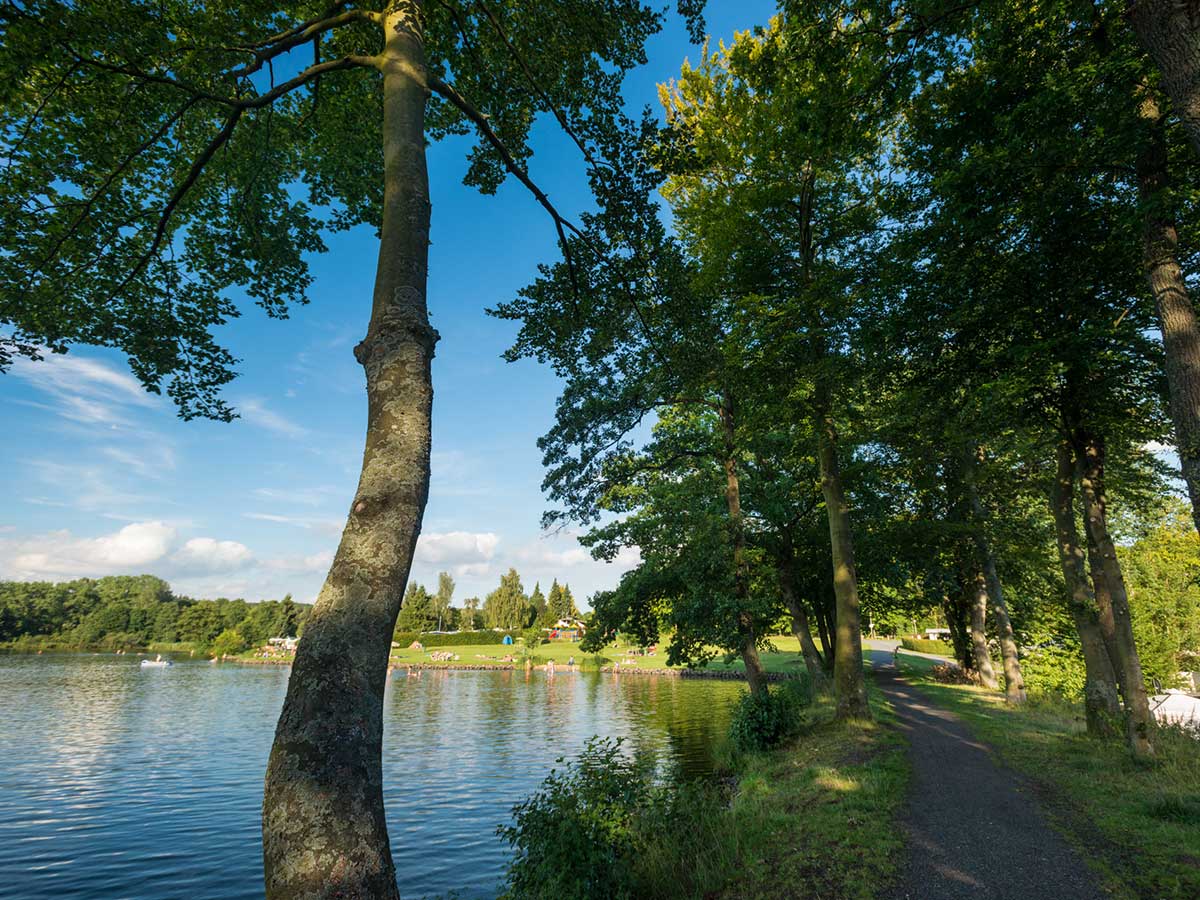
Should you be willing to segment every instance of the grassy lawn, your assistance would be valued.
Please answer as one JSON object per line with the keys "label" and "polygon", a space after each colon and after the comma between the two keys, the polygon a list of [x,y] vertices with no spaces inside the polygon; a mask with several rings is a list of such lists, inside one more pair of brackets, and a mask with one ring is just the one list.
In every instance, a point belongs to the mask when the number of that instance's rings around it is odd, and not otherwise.
{"label": "grassy lawn", "polygon": [[873,723],[834,724],[831,704],[822,701],[813,709],[814,726],[788,746],[768,753],[754,754],[736,761],[737,788],[730,811],[732,826],[724,850],[735,857],[728,871],[737,875],[711,896],[731,900],[743,898],[871,898],[897,876],[905,841],[896,820],[905,798],[909,774],[905,741],[892,726],[892,713],[886,701],[872,689]]}
{"label": "grassy lawn", "polygon": [[1135,764],[1120,741],[1102,742],[1085,736],[1081,707],[1036,695],[1024,708],[1010,708],[999,694],[974,687],[936,684],[927,675],[935,661],[900,653],[900,665],[932,700],[960,715],[979,738],[993,747],[1002,761],[1031,779],[1052,821],[1099,871],[1115,895],[1142,898],[1200,898],[1200,743],[1173,730],[1159,732],[1157,741],[1158,759],[1150,765]]}
{"label": "grassy lawn", "polygon": [[[515,663],[503,661],[503,657],[511,655],[519,663],[524,644],[519,643],[509,646],[495,644],[439,647],[432,636],[423,649],[394,648],[391,655],[392,662],[399,665],[421,663],[434,666],[473,665],[510,666]],[[535,663],[541,664],[552,659],[558,665],[566,664],[572,656],[577,664],[594,666],[620,663],[621,668],[657,669],[668,668],[665,646],[660,645],[654,656],[629,655],[634,646],[620,643],[607,647],[597,655],[585,654],[578,643],[554,641],[534,648]],[[762,659],[766,671],[777,673],[804,672],[798,641],[794,636],[771,638],[773,650],[763,652]],[[727,664],[719,657],[708,664],[709,669],[728,671],[741,671],[745,668],[739,658]],[[458,661],[435,661],[430,658],[430,653],[443,651],[458,654]]]}

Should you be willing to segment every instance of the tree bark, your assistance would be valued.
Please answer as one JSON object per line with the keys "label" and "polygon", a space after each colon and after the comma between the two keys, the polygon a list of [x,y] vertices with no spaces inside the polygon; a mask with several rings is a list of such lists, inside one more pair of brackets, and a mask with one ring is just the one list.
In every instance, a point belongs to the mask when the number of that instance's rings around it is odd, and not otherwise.
{"label": "tree bark", "polygon": [[970,625],[972,653],[975,668],[983,685],[988,688],[994,690],[999,686],[992,663],[985,630],[988,595],[984,578],[981,572],[976,568],[970,584],[971,596]]}
{"label": "tree bark", "polygon": [[1090,542],[1096,549],[1099,575],[1109,594],[1114,627],[1115,664],[1122,674],[1128,740],[1135,758],[1150,758],[1154,752],[1151,738],[1154,724],[1133,634],[1127,595],[1122,572],[1107,524],[1104,482],[1105,449],[1103,440],[1099,436],[1083,430],[1077,433],[1076,454],[1083,462],[1083,476],[1081,480],[1086,526]]}
{"label": "tree bark", "polygon": [[724,456],[723,463],[726,476],[726,500],[732,535],[735,596],[739,607],[739,623],[743,639],[740,651],[745,666],[748,685],[753,695],[765,695],[768,691],[767,681],[757,649],[757,636],[749,609],[749,575],[745,554],[745,529],[740,503],[740,482],[736,460],[736,437],[734,401],[727,392],[721,404],[719,413],[724,441]]}
{"label": "tree bark", "polygon": [[964,479],[973,519],[972,537],[978,554],[988,598],[994,613],[1005,678],[1005,694],[1010,703],[1023,703],[1026,699],[1026,691],[1020,666],[1018,649],[999,575],[994,549],[988,537],[986,527],[988,517],[979,492],[975,474],[979,454],[975,451],[969,454],[965,462]]}
{"label": "tree bark", "polygon": [[837,454],[838,435],[832,413],[828,387],[819,387],[817,417],[819,471],[830,533],[836,612],[834,677],[836,717],[840,719],[869,718],[870,714],[863,671],[859,598],[855,566],[851,518],[842,483]]}
{"label": "tree bark", "polygon": [[1142,148],[1137,161],[1139,197],[1143,218],[1143,255],[1145,269],[1158,315],[1166,359],[1165,367],[1169,392],[1169,404],[1182,473],[1192,506],[1194,523],[1200,531],[1200,330],[1178,258],[1178,234],[1173,217],[1165,204],[1169,186],[1168,159],[1165,122],[1155,95],[1149,85],[1139,87],[1138,112],[1145,129]]}
{"label": "tree bark", "polygon": [[1074,484],[1076,471],[1074,453],[1070,441],[1060,440],[1057,450],[1057,470],[1051,498],[1051,510],[1055,525],[1059,558],[1067,590],[1068,606],[1078,632],[1085,664],[1085,716],[1088,733],[1096,736],[1109,737],[1116,735],[1115,723],[1121,718],[1116,675],[1100,628],[1094,595],[1088,586],[1088,579],[1076,524]]}
{"label": "tree bark", "polygon": [[430,365],[438,334],[430,327],[425,304],[430,207],[424,145],[425,86],[421,3],[417,0],[402,0],[387,7],[383,59],[383,136],[385,188],[379,259],[369,328],[354,353],[366,372],[368,425],[360,479],[336,555],[298,648],[267,769],[263,806],[263,846],[267,898],[399,898],[383,806],[381,753],[383,700],[390,643],[428,495],[432,392]]}
{"label": "tree bark", "polygon": [[1195,0],[1132,0],[1128,5],[1128,16],[1143,48],[1150,54],[1160,71],[1163,85],[1195,151],[1200,155],[1200,4]]}
{"label": "tree bark", "polygon": [[823,585],[821,594],[813,595],[819,597],[814,603],[814,616],[817,621],[818,636],[820,641],[826,676],[832,676],[836,655],[834,641],[834,635],[836,627],[836,621],[831,614],[831,607],[829,595],[833,595],[832,574],[829,574],[828,585]]}
{"label": "tree bark", "polygon": [[825,664],[813,640],[806,611],[799,595],[794,561],[788,552],[784,550],[785,556],[777,562],[777,570],[783,598],[792,615],[793,623],[793,631],[800,644],[802,655],[813,690],[823,689],[825,685]]}

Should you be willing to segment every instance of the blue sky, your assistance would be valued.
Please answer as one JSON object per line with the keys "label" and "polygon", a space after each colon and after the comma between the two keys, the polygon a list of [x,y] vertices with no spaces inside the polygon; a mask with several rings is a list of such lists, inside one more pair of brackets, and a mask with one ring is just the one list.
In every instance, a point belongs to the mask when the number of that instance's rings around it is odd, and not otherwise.
{"label": "blue sky", "polygon": [[[0,456],[0,579],[45,580],[146,571],[168,579],[177,591],[195,596],[314,599],[330,560],[357,480],[365,422],[363,375],[350,350],[366,330],[377,250],[373,235],[364,229],[328,237],[329,252],[312,259],[311,303],[280,323],[252,307],[218,334],[240,360],[240,376],[225,392],[242,417],[232,424],[178,421],[170,402],[142,392],[120,355],[85,347],[40,363],[19,362],[0,381],[0,415],[5,426]],[[557,257],[554,230],[544,211],[514,182],[487,198],[461,184],[469,141],[454,140],[431,147],[429,157],[433,211],[429,287],[431,317],[442,338],[435,358],[432,487],[412,577],[429,584],[443,568],[457,578],[456,601],[491,590],[511,565],[519,569],[527,589],[555,578],[570,583],[578,600],[613,584],[637,558],[633,548],[612,565],[592,561],[572,535],[540,533],[542,467],[535,440],[550,427],[558,385],[550,372],[528,361],[508,365],[499,357],[515,337],[515,325],[486,317],[482,310],[510,297],[533,278],[538,262]],[[577,151],[544,121],[536,128],[531,173],[561,209],[578,209],[588,201]],[[632,107],[656,103],[656,84],[676,75],[684,58],[699,55],[674,16],[649,47],[649,64],[631,75],[626,91]],[[770,3],[717,1],[707,11],[708,30],[716,39],[767,21],[774,8]]]}

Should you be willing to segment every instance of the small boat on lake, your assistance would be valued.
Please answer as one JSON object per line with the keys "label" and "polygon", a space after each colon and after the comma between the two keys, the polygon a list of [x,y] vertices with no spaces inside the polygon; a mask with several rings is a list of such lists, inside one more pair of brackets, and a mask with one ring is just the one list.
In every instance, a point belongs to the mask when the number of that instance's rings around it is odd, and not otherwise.
{"label": "small boat on lake", "polygon": [[153,660],[145,659],[141,660],[140,665],[143,668],[163,668],[173,666],[172,661],[163,659],[160,654]]}

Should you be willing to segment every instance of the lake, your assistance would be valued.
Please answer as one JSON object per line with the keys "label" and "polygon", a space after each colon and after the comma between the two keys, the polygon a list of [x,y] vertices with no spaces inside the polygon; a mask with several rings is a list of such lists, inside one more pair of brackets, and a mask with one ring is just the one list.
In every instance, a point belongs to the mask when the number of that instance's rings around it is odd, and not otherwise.
{"label": "lake", "polygon": [[[260,811],[262,777],[289,672],[285,667],[209,663],[184,659],[167,669],[141,671],[137,656],[0,653],[0,898],[261,898]],[[720,681],[590,673],[425,671],[419,680],[398,673],[385,698],[384,772],[387,815],[401,891],[406,900],[458,891],[462,898],[494,897],[506,862],[506,847],[495,834],[496,825],[509,822],[511,807],[535,790],[558,757],[575,755],[594,734],[627,737],[631,746],[653,751],[691,776],[708,771],[712,741],[725,730],[740,684]]]}

